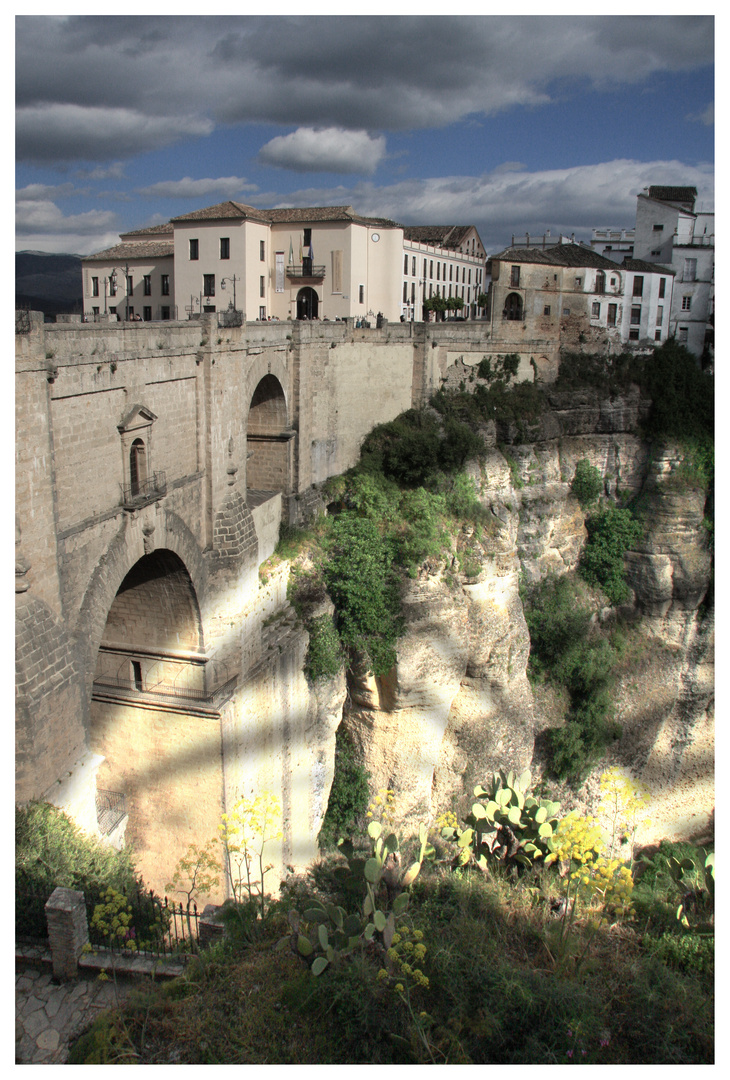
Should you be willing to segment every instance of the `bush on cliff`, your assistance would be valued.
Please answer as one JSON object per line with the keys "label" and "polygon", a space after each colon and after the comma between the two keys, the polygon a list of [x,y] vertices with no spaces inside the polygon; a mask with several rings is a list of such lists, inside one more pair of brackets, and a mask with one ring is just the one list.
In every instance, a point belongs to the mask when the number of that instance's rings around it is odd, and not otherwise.
{"label": "bush on cliff", "polygon": [[625,578],[624,565],[625,553],[641,538],[642,526],[629,509],[616,507],[610,502],[586,520],[588,539],[580,559],[580,574],[589,584],[600,586],[613,604],[620,604],[628,598],[630,591]]}

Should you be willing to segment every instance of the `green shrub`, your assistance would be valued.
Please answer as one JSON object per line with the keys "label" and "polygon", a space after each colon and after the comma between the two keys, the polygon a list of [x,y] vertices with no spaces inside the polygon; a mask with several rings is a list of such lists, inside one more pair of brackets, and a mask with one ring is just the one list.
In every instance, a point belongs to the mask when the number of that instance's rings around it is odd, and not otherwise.
{"label": "green shrub", "polygon": [[626,553],[641,537],[642,527],[629,509],[623,509],[609,504],[586,520],[588,539],[580,560],[580,574],[589,584],[600,586],[613,604],[620,604],[628,598],[629,591],[624,572],[624,558]]}
{"label": "green shrub", "polygon": [[353,833],[360,825],[364,819],[369,804],[369,773],[365,770],[349,735],[342,725],[337,728],[335,748],[334,774],[326,811],[319,836],[319,848],[334,847],[341,838],[351,839]]}
{"label": "green shrub", "polygon": [[596,500],[603,490],[603,480],[600,472],[597,467],[593,466],[588,459],[582,459],[577,462],[574,476],[571,486],[571,490],[578,500],[580,506],[584,509]]}
{"label": "green shrub", "polygon": [[333,677],[341,670],[343,663],[343,657],[341,643],[332,616],[328,613],[308,620],[307,627],[309,641],[305,660],[304,671],[308,678],[315,682],[320,679]]}
{"label": "green shrub", "polygon": [[429,475],[437,470],[439,462],[439,449],[441,438],[439,424],[432,415],[412,408],[390,422],[376,426],[365,438],[362,445],[361,456],[362,467],[368,471],[381,472],[386,476],[406,486],[422,484]]}
{"label": "green shrub", "polygon": [[[33,802],[16,809],[15,836],[15,880],[18,897],[17,916],[25,916],[22,897],[26,893],[47,898],[58,885],[83,892],[89,901],[98,900],[109,886],[122,893],[133,894],[142,884],[135,871],[131,849],[116,851],[96,838],[83,833],[63,811],[47,803]],[[45,915],[39,909],[32,927],[24,917],[24,931],[45,937]]]}
{"label": "green shrub", "polygon": [[393,569],[392,545],[386,544],[377,527],[372,521],[346,512],[336,517],[326,542],[326,558],[323,569],[325,581],[336,610],[336,624],[340,639],[346,648],[356,650],[364,656],[375,676],[385,674],[396,662],[395,644],[402,631],[399,585]]}

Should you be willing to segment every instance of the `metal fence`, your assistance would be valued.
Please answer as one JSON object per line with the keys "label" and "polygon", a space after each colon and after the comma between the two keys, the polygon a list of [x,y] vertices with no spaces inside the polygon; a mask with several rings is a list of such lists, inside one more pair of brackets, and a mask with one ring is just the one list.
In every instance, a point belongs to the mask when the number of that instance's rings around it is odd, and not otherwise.
{"label": "metal fence", "polygon": [[[89,940],[92,947],[117,953],[165,956],[196,951],[199,933],[199,914],[195,902],[185,906],[149,892],[140,892],[125,896],[120,904],[118,893],[109,898],[103,893],[96,897],[86,896],[86,903]],[[122,925],[127,920],[118,920],[119,913],[129,917],[128,925]]]}
{"label": "metal fence", "polygon": [[122,485],[122,506],[131,507],[141,506],[165,494],[167,489],[166,482],[166,473],[162,471],[157,471],[143,481],[128,485]]}
{"label": "metal fence", "polygon": [[97,789],[96,800],[97,819],[100,831],[104,835],[110,834],[126,815],[126,802],[124,794],[101,789]]}
{"label": "metal fence", "polygon": [[[122,894],[113,892],[110,898],[104,889],[85,892],[89,942],[93,948],[117,953],[168,956],[197,951],[200,917],[195,902],[185,905],[142,891],[118,899]],[[15,901],[15,942],[34,943],[46,942],[48,938],[45,906],[50,894],[32,894],[16,888]],[[118,919],[119,912],[129,917],[128,926]]]}

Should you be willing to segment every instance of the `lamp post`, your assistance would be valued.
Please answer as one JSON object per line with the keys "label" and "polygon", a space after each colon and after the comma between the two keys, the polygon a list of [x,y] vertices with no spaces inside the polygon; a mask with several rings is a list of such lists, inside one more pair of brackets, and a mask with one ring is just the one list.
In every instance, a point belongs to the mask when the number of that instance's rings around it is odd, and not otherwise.
{"label": "lamp post", "polygon": [[232,282],[233,286],[233,309],[236,310],[236,294],[235,290],[236,286],[236,281],[241,279],[235,275],[235,274],[231,277],[221,279],[221,289],[225,290],[227,281]]}
{"label": "lamp post", "polygon": [[124,271],[120,268],[113,268],[109,277],[110,291],[110,295],[116,295],[116,279],[117,273],[124,273],[125,277],[125,306],[126,308],[125,321],[129,321],[129,264],[125,263]]}

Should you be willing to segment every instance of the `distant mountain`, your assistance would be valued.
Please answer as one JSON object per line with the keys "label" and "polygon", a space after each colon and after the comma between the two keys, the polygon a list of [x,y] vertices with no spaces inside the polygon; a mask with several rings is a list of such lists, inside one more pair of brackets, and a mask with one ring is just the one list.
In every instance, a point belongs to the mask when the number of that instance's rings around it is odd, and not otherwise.
{"label": "distant mountain", "polygon": [[44,312],[47,316],[62,313],[81,313],[83,308],[81,256],[70,254],[53,254],[35,251],[16,252],[16,308],[27,308]]}

